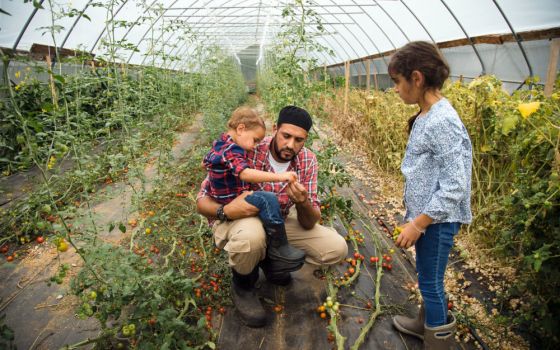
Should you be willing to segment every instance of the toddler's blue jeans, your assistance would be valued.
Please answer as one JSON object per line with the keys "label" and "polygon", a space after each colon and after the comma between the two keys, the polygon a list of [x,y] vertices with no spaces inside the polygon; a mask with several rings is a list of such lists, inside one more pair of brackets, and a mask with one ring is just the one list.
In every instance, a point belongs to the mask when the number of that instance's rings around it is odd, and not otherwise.
{"label": "toddler's blue jeans", "polygon": [[259,209],[259,217],[265,226],[270,225],[274,225],[283,224],[284,220],[281,214],[280,207],[277,197],[274,193],[270,192],[262,191],[255,191],[251,194],[244,198],[246,201]]}

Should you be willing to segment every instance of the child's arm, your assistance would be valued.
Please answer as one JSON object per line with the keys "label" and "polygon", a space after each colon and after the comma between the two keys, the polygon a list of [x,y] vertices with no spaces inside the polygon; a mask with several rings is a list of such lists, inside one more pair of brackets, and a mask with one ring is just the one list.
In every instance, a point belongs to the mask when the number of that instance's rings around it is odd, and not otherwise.
{"label": "child's arm", "polygon": [[295,172],[290,172],[280,173],[280,174],[262,171],[254,169],[246,168],[241,172],[239,176],[243,181],[251,183],[272,182],[293,182],[297,180],[297,176]]}

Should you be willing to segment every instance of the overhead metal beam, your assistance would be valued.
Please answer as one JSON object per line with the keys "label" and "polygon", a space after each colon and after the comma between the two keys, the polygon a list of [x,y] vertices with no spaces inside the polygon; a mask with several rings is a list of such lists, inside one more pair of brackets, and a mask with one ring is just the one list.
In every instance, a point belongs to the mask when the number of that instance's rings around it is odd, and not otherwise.
{"label": "overhead metal beam", "polygon": [[[324,57],[325,63],[328,63],[329,61],[329,57],[328,57],[323,53],[319,53]],[[238,24],[246,27],[247,25],[247,23],[234,22],[236,24]],[[220,22],[218,23],[215,24],[224,25],[224,22]],[[340,43],[337,44],[344,50],[344,46],[340,45]],[[205,24],[209,22],[199,22],[201,21],[195,23],[200,23]],[[223,10],[223,7],[220,7],[220,10]],[[323,24],[327,25],[330,23],[324,23]],[[335,23],[337,24],[342,24],[340,23]],[[283,8],[283,6],[279,7],[282,8]],[[277,25],[281,25],[283,24],[279,24]],[[349,44],[348,41],[347,44]],[[230,23],[232,22],[227,22]],[[334,23],[333,24],[330,25],[333,25]],[[336,38],[335,39],[336,41]]]}
{"label": "overhead metal beam", "polygon": [[486,73],[486,69],[483,61],[474,43],[471,38],[466,31],[462,24],[458,19],[454,13],[444,0],[440,0],[441,2],[452,16],[463,32],[469,42],[475,53],[481,65],[482,70],[481,75],[487,74]]}
{"label": "overhead metal beam", "polygon": [[82,16],[85,12],[93,0],[89,0],[88,2],[83,9],[79,14],[71,27],[68,31],[60,46],[62,48],[64,48],[66,42],[70,35],[73,31],[78,22],[82,17]]}
{"label": "overhead metal beam", "polygon": [[385,14],[393,23],[399,30],[403,35],[407,41],[410,41],[409,37],[407,35],[401,27],[395,20],[385,9],[377,0],[373,0]]}
{"label": "overhead metal beam", "polygon": [[[187,17],[192,18],[204,17],[213,18],[220,18],[225,17],[223,18],[232,17],[255,17],[254,14],[250,13],[245,13],[247,14],[231,15],[190,15]],[[345,15],[360,14],[364,14],[363,12],[351,13],[347,13],[341,12],[339,13],[317,13],[317,15]],[[175,18],[186,17],[188,16],[182,15],[166,15],[162,17],[169,18]],[[285,17],[281,14],[276,14],[278,15],[267,15],[270,17]]]}
{"label": "overhead metal beam", "polygon": [[[277,8],[278,9],[282,9],[286,7],[281,5],[266,5],[262,6],[230,6],[208,7],[187,7],[189,8],[181,7],[170,7],[166,10],[204,10],[209,9],[213,10],[222,9],[248,9],[252,8],[271,9]],[[372,4],[365,4],[361,5],[355,4],[342,4],[340,5],[310,5],[305,8],[317,8],[340,7],[358,7],[356,6],[365,7],[374,7],[378,5]]]}
{"label": "overhead metal beam", "polygon": [[506,22],[512,33],[515,39],[527,65],[529,72],[529,76],[533,77],[533,71],[527,55],[523,46],[521,42],[521,38],[519,37],[502,9],[499,5],[496,0],[492,0]]}
{"label": "overhead metal beam", "polygon": [[[38,10],[40,6],[36,6],[38,7],[35,7],[22,28],[15,41],[13,45],[12,50],[15,52],[18,46],[20,41],[34,17]],[[43,5],[44,0],[40,0],[39,5]]]}
{"label": "overhead metal beam", "polygon": [[436,43],[435,39],[433,38],[431,34],[423,23],[418,17],[409,7],[404,1],[405,0],[400,0],[401,4],[403,4],[405,7],[409,12],[416,20],[424,30],[434,44]]}

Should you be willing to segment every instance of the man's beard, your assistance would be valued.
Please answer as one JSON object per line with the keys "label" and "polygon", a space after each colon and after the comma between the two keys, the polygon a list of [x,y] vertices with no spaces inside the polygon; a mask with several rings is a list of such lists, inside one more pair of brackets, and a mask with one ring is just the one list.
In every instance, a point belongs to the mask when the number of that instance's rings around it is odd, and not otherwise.
{"label": "man's beard", "polygon": [[[279,150],[277,145],[276,142],[276,138],[274,138],[273,142],[273,146],[276,154],[279,159],[288,162],[288,161],[292,161],[297,155],[297,154],[294,150],[287,147],[283,148]],[[291,154],[288,156],[283,156],[282,152],[283,153],[286,154]]]}

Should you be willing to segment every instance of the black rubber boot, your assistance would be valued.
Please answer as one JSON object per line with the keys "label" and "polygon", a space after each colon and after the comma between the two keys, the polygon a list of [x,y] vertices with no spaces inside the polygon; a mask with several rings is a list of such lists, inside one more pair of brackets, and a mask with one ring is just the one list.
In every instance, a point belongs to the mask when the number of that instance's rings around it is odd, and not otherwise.
{"label": "black rubber boot", "polygon": [[271,262],[269,258],[267,257],[259,263],[259,265],[263,271],[266,278],[268,282],[277,285],[283,286],[287,286],[291,282],[292,278],[290,272],[277,272],[272,269]]}
{"label": "black rubber boot", "polygon": [[233,302],[243,323],[247,326],[252,327],[263,327],[266,323],[266,314],[264,309],[261,304],[255,291],[255,284],[258,279],[258,267],[257,265],[249,275],[241,275],[232,268],[232,272],[233,276],[231,289]]}
{"label": "black rubber boot", "polygon": [[267,256],[270,260],[270,270],[276,273],[291,272],[300,269],[303,265],[305,257],[305,253],[301,250],[289,245],[287,238],[284,224],[277,225],[264,225],[267,239]]}

